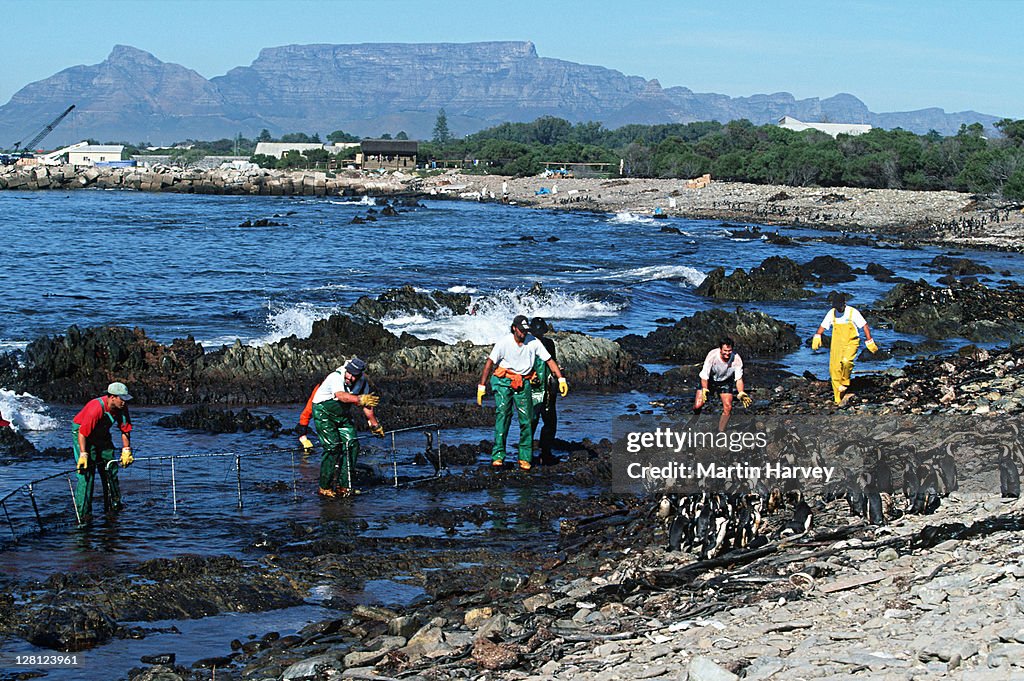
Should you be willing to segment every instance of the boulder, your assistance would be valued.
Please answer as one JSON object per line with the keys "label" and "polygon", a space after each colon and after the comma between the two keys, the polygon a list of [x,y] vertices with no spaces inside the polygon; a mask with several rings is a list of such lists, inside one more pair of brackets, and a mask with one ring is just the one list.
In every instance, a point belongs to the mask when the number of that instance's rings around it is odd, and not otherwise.
{"label": "boulder", "polygon": [[361,315],[373,320],[380,320],[396,313],[412,313],[435,314],[442,310],[448,310],[454,315],[463,315],[468,313],[471,298],[469,294],[438,291],[427,293],[418,292],[410,284],[400,288],[387,290],[375,299],[365,296],[358,299],[348,310],[354,315]]}
{"label": "boulder", "polygon": [[919,334],[936,339],[962,337],[976,342],[1013,341],[1024,340],[1024,318],[1020,315],[1024,301],[1024,288],[1015,285],[1000,289],[993,289],[978,283],[960,283],[947,287],[935,287],[920,279],[919,281],[896,284],[866,315],[870,323],[885,323],[898,332]]}
{"label": "boulder", "polygon": [[831,284],[852,281],[856,278],[850,265],[832,256],[824,255],[816,257],[801,266],[801,270],[807,279],[815,278],[822,283]]}
{"label": "boulder", "polygon": [[813,293],[803,288],[806,278],[799,265],[789,258],[774,256],[765,260],[758,266],[746,272],[742,269],[736,269],[732,274],[727,276],[724,268],[718,267],[710,272],[696,290],[699,295],[722,300],[754,301],[759,300],[790,300],[811,297]]}
{"label": "boulder", "polygon": [[799,347],[800,342],[795,332],[795,326],[775,319],[762,312],[753,312],[737,308],[734,313],[719,309],[700,312],[678,321],[673,326],[662,326],[643,337],[633,334],[620,338],[618,342],[622,349],[642,359],[681,362],[694,362],[703,360],[711,349],[717,347],[721,337],[731,337],[735,342],[737,351],[743,356],[776,356],[791,352]]}

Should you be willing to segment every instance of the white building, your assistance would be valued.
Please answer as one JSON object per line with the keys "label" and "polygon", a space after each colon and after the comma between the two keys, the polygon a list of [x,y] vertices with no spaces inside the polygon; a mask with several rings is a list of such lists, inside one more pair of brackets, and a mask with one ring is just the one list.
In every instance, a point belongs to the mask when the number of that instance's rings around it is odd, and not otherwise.
{"label": "white building", "polygon": [[124,145],[88,145],[68,150],[68,163],[78,166],[91,166],[102,162],[121,161]]}
{"label": "white building", "polygon": [[310,143],[258,142],[254,154],[257,155],[263,154],[280,159],[286,152],[294,150],[302,153],[310,150],[321,149],[325,150],[330,154],[335,154],[348,149],[360,146],[359,143],[338,143],[332,144]]}
{"label": "white building", "polygon": [[821,131],[834,137],[840,134],[852,135],[853,136],[862,134],[871,130],[873,126],[866,124],[834,123],[811,123],[803,122],[789,116],[783,116],[778,123],[778,127],[798,131],[813,129]]}

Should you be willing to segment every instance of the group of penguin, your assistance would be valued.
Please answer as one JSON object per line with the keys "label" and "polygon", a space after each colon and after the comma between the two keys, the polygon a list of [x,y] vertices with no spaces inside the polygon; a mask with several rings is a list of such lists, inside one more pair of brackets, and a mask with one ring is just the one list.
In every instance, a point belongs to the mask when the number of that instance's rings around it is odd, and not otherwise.
{"label": "group of penguin", "polygon": [[[907,457],[902,468],[902,490],[905,502],[902,506],[897,502],[892,468],[879,451],[863,473],[847,469],[843,478],[825,487],[810,503],[795,483],[789,489],[769,488],[762,480],[746,481],[716,492],[706,490],[687,494],[663,494],[655,508],[655,513],[667,527],[669,551],[687,550],[696,553],[700,561],[712,559],[730,550],[758,548],[772,540],[802,535],[812,529],[815,512],[825,510],[829,501],[842,500],[847,502],[849,515],[863,518],[871,525],[881,526],[906,514],[926,515],[934,513],[939,507],[942,499],[959,488],[958,473],[952,445],[947,444],[943,449],[922,453],[909,448],[902,453]],[[1020,498],[1020,463],[1007,446],[993,442],[988,444],[1002,447],[998,462],[1001,497]],[[770,516],[779,516],[783,522],[770,522]]]}

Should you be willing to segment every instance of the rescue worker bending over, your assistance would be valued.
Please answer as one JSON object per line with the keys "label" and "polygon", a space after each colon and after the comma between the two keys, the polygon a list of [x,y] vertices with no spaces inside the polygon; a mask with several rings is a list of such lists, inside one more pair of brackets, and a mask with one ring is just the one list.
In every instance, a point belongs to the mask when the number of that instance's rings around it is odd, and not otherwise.
{"label": "rescue worker bending over", "polygon": [[318,494],[326,497],[347,496],[353,493],[352,481],[359,450],[359,444],[350,405],[360,405],[368,421],[371,433],[379,437],[384,437],[384,431],[373,412],[379,401],[379,397],[371,393],[369,382],[364,374],[367,362],[355,356],[326,377],[314,392],[312,414],[323,449]]}

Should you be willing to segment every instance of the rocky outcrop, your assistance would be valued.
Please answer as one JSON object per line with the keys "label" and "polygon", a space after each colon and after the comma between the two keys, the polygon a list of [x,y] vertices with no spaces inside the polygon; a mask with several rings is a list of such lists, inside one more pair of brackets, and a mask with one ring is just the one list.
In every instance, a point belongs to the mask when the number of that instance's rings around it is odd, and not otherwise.
{"label": "rocky outcrop", "polygon": [[736,350],[743,356],[770,356],[786,354],[798,348],[800,342],[795,332],[795,326],[775,319],[762,312],[752,312],[737,308],[734,313],[718,309],[698,313],[680,320],[671,326],[662,326],[643,337],[632,334],[617,340],[622,348],[642,359],[681,362],[694,362],[702,360],[712,348],[716,348],[723,337],[730,337],[736,342]]}
{"label": "rocky outcrop", "polygon": [[79,167],[66,165],[0,166],[0,189],[35,190],[51,189],[64,190],[85,188],[124,189],[154,192],[229,195],[285,195],[330,196],[376,194],[392,194],[408,191],[409,178],[363,174],[358,171],[342,171],[338,173],[295,170],[269,170],[256,167],[247,168],[185,169],[173,166],[131,167]]}
{"label": "rocky outcrop", "polygon": [[725,275],[725,268],[719,267],[709,272],[704,280],[696,289],[696,293],[711,298],[722,300],[753,301],[758,300],[794,300],[814,296],[812,292],[804,289],[803,285],[807,279],[800,265],[787,257],[773,256],[763,261],[759,266],[752,268],[747,272],[738,268],[730,275]]}
{"label": "rocky outcrop", "polygon": [[272,416],[259,417],[242,408],[237,414],[230,410],[211,409],[208,405],[200,405],[195,407],[187,409],[176,415],[163,417],[157,420],[157,425],[169,428],[181,428],[216,433],[235,433],[240,431],[246,433],[259,429],[275,432],[281,429],[281,423]]}
{"label": "rocky outcrop", "polygon": [[453,293],[441,291],[435,291],[431,293],[423,293],[416,291],[410,284],[400,288],[388,290],[375,299],[367,296],[360,297],[349,309],[351,313],[365,316],[378,321],[396,313],[436,313],[442,310],[447,310],[454,315],[468,314],[471,296],[465,293]]}
{"label": "rocky outcrop", "polygon": [[1024,288],[1014,285],[1001,289],[990,288],[978,283],[958,284],[948,287],[935,287],[921,280],[898,284],[881,299],[867,315],[870,322],[891,325],[894,330],[905,333],[915,333],[938,339],[956,337],[961,337],[980,342],[1003,341],[1016,341],[1024,339]]}
{"label": "rocky outcrop", "polygon": [[[11,384],[51,401],[77,403],[101,393],[111,381],[118,380],[128,383],[137,404],[258,404],[305,401],[312,386],[355,354],[368,360],[372,380],[384,395],[408,400],[468,391],[476,382],[490,348],[463,342],[451,346],[436,340],[420,340],[408,334],[393,335],[378,322],[342,314],[315,322],[311,335],[303,340],[291,337],[276,343],[255,347],[236,344],[207,353],[191,337],[163,345],[149,338],[143,330],[120,327],[70,328],[65,336],[44,337],[30,343],[24,352],[24,365],[11,377]],[[632,358],[613,341],[565,332],[550,335],[558,346],[559,362],[575,387],[607,386],[626,380],[637,368]]]}
{"label": "rocky outcrop", "polygon": [[961,258],[944,255],[938,255],[926,264],[932,272],[940,272],[956,276],[960,276],[982,274],[991,274],[994,272],[990,267],[976,262],[967,258]]}

